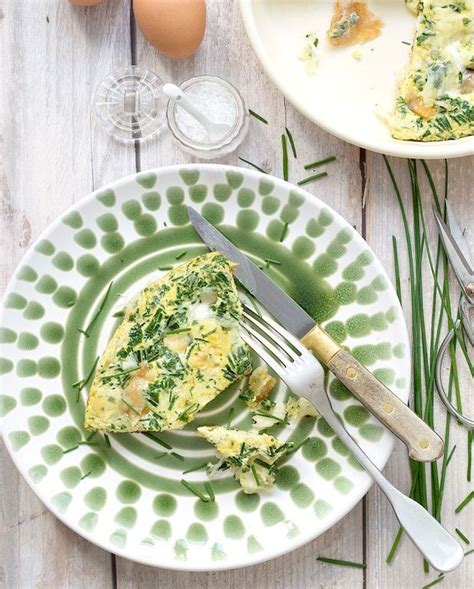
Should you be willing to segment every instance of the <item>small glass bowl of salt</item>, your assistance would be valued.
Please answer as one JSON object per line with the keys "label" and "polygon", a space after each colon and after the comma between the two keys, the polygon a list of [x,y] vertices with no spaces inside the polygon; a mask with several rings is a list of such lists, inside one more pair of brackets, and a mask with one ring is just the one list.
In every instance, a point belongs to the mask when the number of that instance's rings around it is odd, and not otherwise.
{"label": "small glass bowl of salt", "polygon": [[191,105],[209,124],[213,125],[213,132],[209,133],[209,125],[205,126],[199,122],[196,117],[179,105],[179,98],[168,102],[167,111],[167,117],[168,125],[174,139],[183,151],[203,159],[214,159],[231,153],[241,144],[247,134],[249,126],[249,118],[248,111],[242,97],[236,88],[225,80],[216,76],[205,75],[189,79],[183,83],[179,87],[183,94],[182,99]]}

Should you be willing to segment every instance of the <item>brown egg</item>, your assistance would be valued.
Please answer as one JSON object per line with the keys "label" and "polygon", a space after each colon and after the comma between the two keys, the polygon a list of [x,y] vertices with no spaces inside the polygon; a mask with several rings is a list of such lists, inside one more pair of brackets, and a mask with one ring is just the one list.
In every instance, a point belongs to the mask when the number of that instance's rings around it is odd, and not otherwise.
{"label": "brown egg", "polygon": [[206,7],[205,0],[134,0],[133,5],[136,22],[149,42],[162,53],[171,58],[180,59],[191,56],[199,47],[204,36],[206,21]]}
{"label": "brown egg", "polygon": [[80,6],[85,6],[83,7],[90,6],[94,6],[99,4],[103,2],[105,0],[69,0],[69,2],[75,5]]}

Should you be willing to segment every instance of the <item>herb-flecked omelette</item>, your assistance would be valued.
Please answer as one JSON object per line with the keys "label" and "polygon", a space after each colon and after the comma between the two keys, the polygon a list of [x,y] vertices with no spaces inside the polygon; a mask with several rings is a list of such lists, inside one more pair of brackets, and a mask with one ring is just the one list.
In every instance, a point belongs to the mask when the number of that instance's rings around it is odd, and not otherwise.
{"label": "herb-flecked omelette", "polygon": [[199,434],[216,447],[218,462],[213,468],[224,469],[228,468],[239,482],[244,492],[250,494],[260,491],[272,489],[276,479],[277,468],[275,463],[294,447],[292,443],[284,443],[273,436],[265,433],[250,432],[228,428],[223,426],[202,426],[197,429]]}
{"label": "herb-flecked omelette", "polygon": [[407,0],[408,6],[419,15],[408,72],[402,83],[394,114],[389,121],[394,138],[404,140],[433,141],[455,139],[474,134],[474,0]]}
{"label": "herb-flecked omelette", "polygon": [[91,430],[122,432],[157,431],[179,429],[194,419],[196,413],[232,383],[251,371],[251,361],[248,349],[240,336],[239,325],[242,310],[232,275],[233,265],[221,253],[213,252],[192,259],[180,265],[142,290],[127,306],[124,318],[108,345],[100,361],[90,390],[85,416],[85,427]]}

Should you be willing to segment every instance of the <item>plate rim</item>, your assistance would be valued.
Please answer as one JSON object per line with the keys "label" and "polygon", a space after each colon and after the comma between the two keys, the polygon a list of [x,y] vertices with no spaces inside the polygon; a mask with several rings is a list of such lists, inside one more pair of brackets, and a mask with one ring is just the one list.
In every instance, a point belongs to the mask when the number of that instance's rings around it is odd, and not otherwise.
{"label": "plate rim", "polygon": [[418,159],[447,159],[472,156],[474,152],[474,136],[470,136],[453,140],[429,142],[403,141],[391,138],[388,140],[376,142],[367,141],[350,133],[342,133],[332,125],[328,124],[302,105],[298,98],[297,92],[288,89],[277,75],[271,61],[267,56],[264,45],[260,37],[253,8],[257,0],[239,0],[242,19],[250,43],[263,69],[272,82],[291,104],[295,108],[308,119],[330,134],[357,147],[381,154],[391,156]]}
{"label": "plate rim", "polygon": [[[89,542],[109,553],[143,565],[171,570],[191,572],[210,572],[237,569],[260,564],[290,553],[315,540],[352,512],[374,484],[370,478],[359,487],[359,495],[354,504],[344,511],[328,516],[324,524],[315,536],[313,533],[299,536],[297,541],[290,545],[266,555],[253,554],[250,559],[236,563],[227,563],[223,561],[215,561],[215,566],[209,567],[207,563],[201,567],[196,565],[186,566],[186,561],[176,560],[176,563],[169,561],[164,564],[149,559],[132,556],[124,549],[113,548],[109,545],[94,538],[93,534],[89,534],[75,523],[68,520],[50,501],[50,497],[40,491],[28,475],[27,470],[21,466],[7,440],[2,428],[3,416],[0,420],[0,436],[13,463],[24,480],[35,495],[50,512],[67,527]],[[58,215],[31,244],[16,266],[0,301],[1,318],[5,312],[4,302],[16,282],[16,271],[34,254],[36,245],[42,240],[46,238],[59,226],[66,215],[96,198],[97,194],[109,189],[115,190],[134,181],[140,175],[153,173],[157,175],[161,174],[176,173],[180,170],[190,170],[194,169],[221,172],[235,172],[258,179],[271,179],[276,185],[280,185],[288,191],[297,190],[303,194],[306,200],[315,200],[324,207],[328,208],[338,221],[348,225],[354,232],[356,239],[363,241],[372,253],[372,248],[357,230],[353,228],[343,216],[331,206],[301,187],[272,175],[238,166],[215,163],[183,163],[142,170],[125,176],[101,186],[79,199]],[[406,321],[391,280],[375,253],[372,262],[377,266],[377,270],[388,280],[388,290],[394,294],[394,304],[401,319],[407,366],[411,367],[411,351]],[[412,377],[410,369],[405,390],[400,392],[399,397],[407,404]],[[380,468],[384,469],[392,455],[395,444],[395,437],[392,433],[388,441],[391,446],[385,462]]]}

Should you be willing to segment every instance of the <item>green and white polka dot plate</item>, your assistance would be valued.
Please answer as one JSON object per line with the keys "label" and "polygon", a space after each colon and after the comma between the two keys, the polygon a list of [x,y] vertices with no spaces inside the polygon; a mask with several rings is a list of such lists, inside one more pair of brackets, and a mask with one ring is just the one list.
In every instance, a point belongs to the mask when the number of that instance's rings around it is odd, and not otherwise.
{"label": "green and white polka dot plate", "polygon": [[[240,386],[233,386],[206,407],[195,421],[181,431],[160,433],[155,440],[141,434],[91,435],[82,426],[87,391],[72,384],[86,378],[119,321],[112,316],[135,291],[170,266],[207,251],[188,222],[186,204],[191,204],[255,261],[265,266],[269,276],[284,288],[338,340],[404,400],[408,398],[410,363],[407,331],[397,298],[381,265],[358,233],[330,208],[311,195],[283,181],[251,171],[219,165],[198,165],[158,169],[125,178],[83,199],[53,224],[27,253],[10,284],[3,302],[0,414],[3,439],[14,463],[43,503],[70,528],[106,550],[149,565],[186,570],[211,570],[249,565],[285,553],[320,535],[350,511],[368,490],[371,481],[324,421],[305,417],[294,427],[276,430],[280,438],[307,442],[282,465],[274,491],[259,495],[244,495],[228,472],[212,483],[216,501],[202,502],[179,482],[184,478],[204,492],[205,470],[182,473],[205,462],[213,456],[211,447],[194,433],[198,424],[225,423],[233,406],[232,426],[249,427],[248,409],[239,398]],[[393,437],[379,425],[339,382],[329,377],[328,388],[332,402],[365,450],[380,467],[387,462],[393,446]],[[281,384],[273,397],[282,400],[289,391]],[[88,338],[80,332],[94,319]],[[110,296],[103,298],[112,281]]]}

